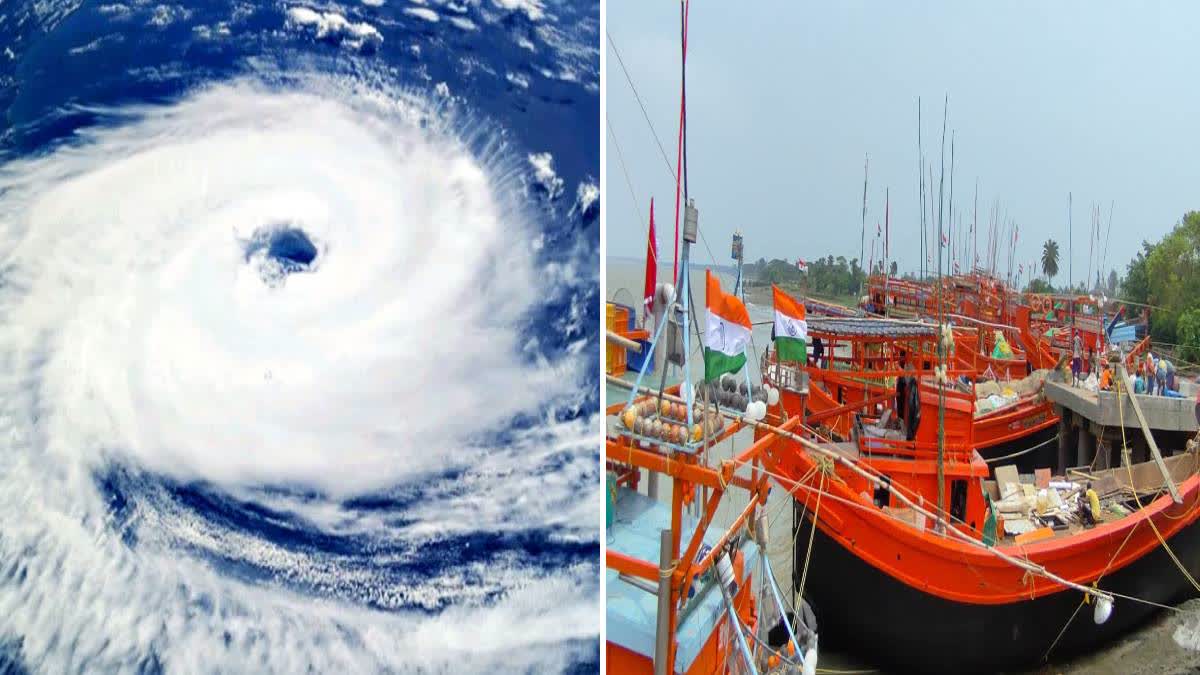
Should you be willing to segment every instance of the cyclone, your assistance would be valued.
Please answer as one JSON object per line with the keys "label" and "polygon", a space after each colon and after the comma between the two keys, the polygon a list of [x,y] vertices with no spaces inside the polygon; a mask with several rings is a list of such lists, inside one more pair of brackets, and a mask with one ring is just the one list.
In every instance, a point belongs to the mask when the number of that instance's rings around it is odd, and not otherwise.
{"label": "cyclone", "polygon": [[[389,69],[280,68],[276,62],[189,84],[169,97],[63,108],[88,122],[30,152],[0,152],[0,573],[0,665],[31,672],[159,671],[550,672],[594,668],[598,652],[598,489],[594,242],[597,188],[586,179],[569,193],[547,153],[533,152],[506,123],[444,92],[398,81]],[[344,26],[311,14],[282,13],[283,24],[297,31]],[[350,31],[355,50],[382,42],[362,28]]]}

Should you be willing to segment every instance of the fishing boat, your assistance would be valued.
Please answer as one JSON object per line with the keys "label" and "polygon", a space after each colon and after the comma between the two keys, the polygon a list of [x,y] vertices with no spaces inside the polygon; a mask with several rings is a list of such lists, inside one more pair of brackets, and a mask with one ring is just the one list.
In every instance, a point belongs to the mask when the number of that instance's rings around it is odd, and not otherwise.
{"label": "fishing boat", "polygon": [[[781,389],[782,406],[791,414],[804,415],[808,424],[822,426],[831,438],[848,441],[871,426],[896,427],[882,437],[887,444],[929,448],[937,433],[938,394],[933,378],[938,336],[935,326],[923,322],[858,318],[809,318],[808,339],[822,344],[822,357],[796,367],[803,372],[809,386],[803,396],[788,388]],[[1041,384],[1048,370],[1028,371],[1024,361],[1020,367],[996,364],[1001,360],[982,355],[973,346],[981,341],[983,330],[967,327],[953,328],[953,359],[946,373],[955,382],[945,393],[947,407],[964,414],[951,416],[947,431],[989,460],[1015,455],[1022,469],[1054,457],[1056,450],[1052,443],[1058,421],[1052,404],[1041,395]],[[778,373],[775,353],[768,351],[763,356],[762,373]],[[994,371],[1020,373],[1020,377],[998,378]],[[979,377],[991,372],[990,380]]]}
{"label": "fishing boat", "polygon": [[[815,673],[817,658],[817,631],[811,610],[793,610],[780,589],[767,552],[769,521],[765,509],[770,482],[759,457],[775,439],[769,433],[735,456],[717,459],[716,446],[742,429],[743,420],[765,417],[769,397],[756,390],[757,399],[739,398],[735,391],[692,386],[689,356],[689,249],[696,240],[698,213],[690,200],[686,206],[680,271],[673,286],[660,286],[653,295],[650,341],[628,345],[610,331],[609,342],[625,349],[647,350],[634,380],[608,374],[609,385],[629,391],[628,398],[607,406],[609,419],[605,450],[609,487],[607,495],[606,602],[606,656],[611,673],[741,673],[776,672]],[[662,384],[669,364],[677,364],[684,381],[672,386],[643,386],[654,373],[655,351],[661,352]],[[714,522],[720,504],[744,498],[735,518],[725,527]],[[659,478],[667,480],[667,491],[660,500]],[[711,281],[705,295],[712,296],[714,285],[720,282]],[[734,295],[729,302],[744,309]]]}
{"label": "fishing boat", "polygon": [[[796,497],[800,530],[795,544],[794,583],[815,612],[826,645],[848,646],[881,666],[904,672],[990,672],[1022,668],[1094,649],[1141,622],[1161,608],[1199,591],[1200,551],[1200,447],[1194,438],[1174,455],[1160,456],[1129,384],[1114,396],[1123,414],[1136,415],[1155,455],[1154,461],[1134,462],[1122,434],[1122,465],[1112,468],[1073,467],[1053,453],[1030,453],[1032,471],[1021,471],[1015,463],[991,466],[979,450],[978,398],[955,387],[964,371],[950,356],[956,340],[949,324],[864,319],[852,320],[810,319],[808,341],[823,337],[825,363],[775,357],[764,362],[764,380],[781,388],[780,405],[771,409],[755,436],[776,438],[763,459],[765,469]],[[1122,355],[1116,351],[1105,356],[1124,374]],[[898,386],[888,389],[872,385],[893,376]],[[779,430],[799,416],[800,426]],[[883,414],[863,414],[864,404]]]}
{"label": "fishing boat", "polygon": [[[795,481],[794,491],[806,517],[797,540],[795,568],[806,570],[807,583],[800,589],[812,604],[827,644],[848,644],[880,665],[911,672],[981,672],[1019,668],[1093,649],[1143,621],[1160,608],[1194,592],[1193,580],[1200,571],[1200,530],[1195,527],[1200,510],[1200,462],[1195,444],[1166,460],[1171,480],[1178,482],[1182,503],[1172,501],[1153,462],[1118,467],[1084,479],[1057,477],[1046,519],[1055,523],[1014,536],[988,529],[997,503],[1017,495],[1003,493],[980,454],[961,452],[962,444],[946,441],[941,462],[930,452],[885,453],[862,438],[856,443],[812,442],[820,449],[870,470],[865,474],[829,464],[805,442],[782,436],[771,447],[772,469]],[[1112,486],[1098,498],[1106,505],[1092,525],[1075,518],[1081,494],[1090,497],[1089,483]],[[1052,490],[1038,487],[1034,500]],[[824,475],[820,482],[803,477]]]}

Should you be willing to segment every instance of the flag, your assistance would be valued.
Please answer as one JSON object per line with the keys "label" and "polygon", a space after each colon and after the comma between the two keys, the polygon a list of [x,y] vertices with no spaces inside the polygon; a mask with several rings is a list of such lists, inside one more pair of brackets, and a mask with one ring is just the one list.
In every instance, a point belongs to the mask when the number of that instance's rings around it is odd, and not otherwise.
{"label": "flag", "polygon": [[948,244],[948,239],[946,234],[942,232],[941,237],[941,246],[945,248]]}
{"label": "flag", "polygon": [[657,248],[654,222],[653,197],[650,204],[650,215],[648,241],[646,259],[644,293],[644,304],[643,323],[646,323],[646,317],[652,315],[656,285],[657,257]]}
{"label": "flag", "polygon": [[718,278],[713,275],[710,270],[706,270],[706,307],[707,311],[704,340],[705,381],[711,381],[728,372],[733,373],[739,371],[746,362],[745,350],[751,338],[751,321],[744,305],[736,296],[723,293]]}
{"label": "flag", "polygon": [[777,286],[773,285],[774,307],[774,331],[777,356],[780,361],[796,361],[805,362],[807,358],[807,334],[806,311],[804,305],[787,294]]}
{"label": "flag", "polygon": [[806,262],[802,259],[798,259],[796,264],[797,268],[800,272],[807,272],[807,268],[808,266]]}

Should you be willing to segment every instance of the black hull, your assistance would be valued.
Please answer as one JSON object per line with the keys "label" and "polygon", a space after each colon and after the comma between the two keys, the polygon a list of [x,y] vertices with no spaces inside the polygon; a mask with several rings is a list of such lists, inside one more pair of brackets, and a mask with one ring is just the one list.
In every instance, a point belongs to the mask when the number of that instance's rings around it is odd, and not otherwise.
{"label": "black hull", "polygon": [[[1035,468],[1056,467],[1058,459],[1058,443],[1048,442],[1058,434],[1058,425],[1056,424],[1024,437],[978,450],[981,456],[989,462],[989,466],[993,469],[997,466],[1015,464],[1020,473],[1033,473]],[[993,462],[991,460],[1034,447],[1046,443],[1031,452],[1012,458]],[[1072,459],[1074,456],[1074,448],[1072,447]]]}
{"label": "black hull", "polygon": [[[1103,626],[1093,623],[1093,605],[1085,605],[1048,655],[1053,641],[1079,605],[1082,596],[1077,591],[1065,591],[1022,602],[999,605],[979,605],[951,601],[911,587],[857,557],[818,529],[814,540],[804,597],[814,608],[822,646],[846,650],[889,672],[936,673],[979,673],[1020,670],[1063,659],[1100,647],[1148,620],[1158,609],[1145,604],[1117,598],[1110,618]],[[1103,578],[1100,588],[1164,604],[1175,604],[1196,594],[1163,549],[1157,548],[1136,562]],[[1200,575],[1200,529],[1195,522],[1170,539],[1172,548],[1194,576]],[[796,541],[794,584],[798,584],[812,524],[805,518]]]}

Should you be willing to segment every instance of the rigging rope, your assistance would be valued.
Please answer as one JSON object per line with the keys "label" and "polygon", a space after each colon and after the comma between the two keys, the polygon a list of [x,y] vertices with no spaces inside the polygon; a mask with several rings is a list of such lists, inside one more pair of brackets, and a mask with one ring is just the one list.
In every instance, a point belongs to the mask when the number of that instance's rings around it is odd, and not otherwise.
{"label": "rigging rope", "polygon": [[1009,454],[992,458],[984,458],[985,463],[993,463],[1022,456],[1047,445],[1058,440],[1059,437],[1057,433],[1054,436],[1041,443],[1026,449]]}
{"label": "rigging rope", "polygon": [[676,178],[675,170],[671,167],[664,148],[638,92],[620,54],[615,42],[610,33],[606,32],[606,36],[610,45],[612,48],[627,82],[630,87],[651,131],[662,158],[672,179]]}
{"label": "rigging rope", "polygon": [[[1153,520],[1152,516],[1147,515],[1146,518],[1159,542],[1183,575],[1196,591],[1200,592],[1200,585],[1182,563],[1163,537]],[[1123,397],[1120,391],[1120,382],[1118,382],[1117,391],[1119,418],[1121,425],[1123,459],[1128,459],[1128,449],[1123,421]],[[1140,511],[1145,509],[1141,501],[1135,486],[1130,461],[1125,461],[1130,483],[1130,488]]]}
{"label": "rigging rope", "polygon": [[623,156],[614,130],[610,120],[606,119],[606,123],[609,133],[614,145],[619,163],[627,185],[630,191],[636,215],[635,221],[640,222],[640,218],[641,210],[628,172],[625,164],[623,160]]}

